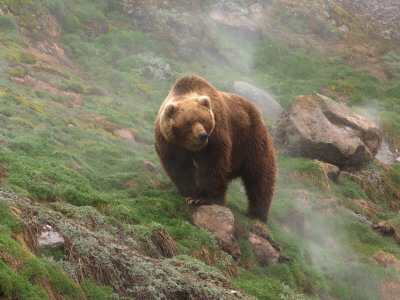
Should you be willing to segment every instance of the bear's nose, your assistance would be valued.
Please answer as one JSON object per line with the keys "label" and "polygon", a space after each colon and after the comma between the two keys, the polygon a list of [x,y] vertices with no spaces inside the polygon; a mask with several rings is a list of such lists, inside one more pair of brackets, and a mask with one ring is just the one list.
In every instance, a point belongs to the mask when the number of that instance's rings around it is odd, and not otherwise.
{"label": "bear's nose", "polygon": [[199,133],[199,138],[200,140],[203,144],[207,142],[208,136],[209,135],[205,132],[200,134]]}

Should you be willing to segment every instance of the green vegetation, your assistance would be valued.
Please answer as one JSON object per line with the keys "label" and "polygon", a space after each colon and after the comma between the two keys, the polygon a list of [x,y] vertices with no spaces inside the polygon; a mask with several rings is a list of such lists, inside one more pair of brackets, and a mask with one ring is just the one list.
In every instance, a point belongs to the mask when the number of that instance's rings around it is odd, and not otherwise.
{"label": "green vegetation", "polygon": [[[400,283],[399,274],[374,262],[370,257],[381,250],[400,259],[400,248],[391,236],[383,236],[358,221],[349,210],[366,216],[376,224],[384,220],[388,226],[399,228],[400,167],[373,163],[357,174],[342,173],[337,183],[330,182],[323,163],[302,158],[278,157],[279,177],[268,232],[289,259],[286,263],[265,267],[257,263],[246,233],[254,226],[244,215],[247,203],[238,180],[231,184],[226,204],[235,215],[235,232],[242,255],[239,264],[219,248],[216,239],[207,231],[190,225],[186,203],[162,170],[154,149],[153,124],[160,105],[175,79],[185,74],[196,74],[206,78],[221,90],[232,91],[232,81],[245,80],[269,91],[285,107],[296,95],[321,92],[373,117],[382,127],[392,147],[400,149],[399,54],[397,49],[381,50],[379,56],[389,79],[383,81],[352,63],[351,57],[359,53],[351,47],[341,52],[318,51],[310,47],[294,47],[279,40],[274,34],[274,26],[294,40],[301,34],[312,34],[331,41],[343,38],[321,18],[296,15],[287,7],[258,21],[263,32],[259,41],[238,41],[235,33],[210,21],[205,30],[196,16],[208,14],[210,7],[223,7],[252,16],[243,1],[127,1],[51,0],[47,1],[5,0],[0,5],[4,14],[0,16],[0,297],[7,299],[117,299],[130,295],[175,296],[187,290],[203,299],[217,298],[234,287],[260,299],[304,299],[327,298],[350,299],[377,299],[380,285],[389,279]],[[31,227],[38,231],[43,223],[55,226],[68,240],[63,249],[53,250],[33,247]],[[154,237],[155,232],[161,232],[163,237],[172,238],[177,255],[172,258],[163,258]],[[126,282],[113,275],[116,268],[126,275]],[[154,163],[155,169],[148,168],[146,162]],[[342,18],[349,18],[348,13],[342,12]]]}
{"label": "green vegetation", "polygon": [[11,17],[7,15],[1,15],[0,18],[0,29],[3,31],[14,31],[18,29],[18,26],[14,18]]}

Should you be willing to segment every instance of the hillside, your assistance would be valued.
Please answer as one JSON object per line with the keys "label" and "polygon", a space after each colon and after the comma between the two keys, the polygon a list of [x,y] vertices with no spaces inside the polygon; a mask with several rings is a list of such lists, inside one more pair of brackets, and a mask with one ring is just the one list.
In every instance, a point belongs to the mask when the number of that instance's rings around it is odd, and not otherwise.
{"label": "hillside", "polygon": [[[399,7],[395,1],[264,0],[150,1],[116,0],[0,0],[0,299],[352,299],[400,299],[400,163],[400,102]],[[240,181],[231,182],[226,205],[234,215],[234,237],[240,249],[240,259],[224,251],[215,236],[190,222],[191,210],[162,169],[154,148],[154,122],[161,104],[176,79],[188,74],[202,76],[220,90],[234,93],[234,82],[243,81],[269,93],[284,108],[297,96],[316,92],[327,96],[374,121],[383,130],[387,161],[374,160],[363,170],[351,173],[343,171],[333,181],[329,174],[330,165],[311,159],[278,156],[279,176],[268,226],[245,218],[247,201]],[[256,260],[248,237],[256,231],[282,253],[278,264],[266,265]],[[38,237],[49,228],[64,238],[61,246],[52,250],[38,243]],[[265,125],[271,130],[275,118],[264,116]]]}

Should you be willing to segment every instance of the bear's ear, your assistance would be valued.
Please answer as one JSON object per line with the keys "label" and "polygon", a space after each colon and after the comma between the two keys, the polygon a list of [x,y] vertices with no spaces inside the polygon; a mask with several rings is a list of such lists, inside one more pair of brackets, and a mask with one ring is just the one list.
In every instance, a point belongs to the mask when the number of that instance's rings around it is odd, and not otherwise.
{"label": "bear's ear", "polygon": [[211,109],[211,101],[209,97],[207,96],[202,96],[198,98],[199,103],[203,106],[209,109]]}
{"label": "bear's ear", "polygon": [[169,117],[173,117],[172,116],[176,110],[177,106],[173,103],[168,103],[164,110],[164,112],[165,116]]}

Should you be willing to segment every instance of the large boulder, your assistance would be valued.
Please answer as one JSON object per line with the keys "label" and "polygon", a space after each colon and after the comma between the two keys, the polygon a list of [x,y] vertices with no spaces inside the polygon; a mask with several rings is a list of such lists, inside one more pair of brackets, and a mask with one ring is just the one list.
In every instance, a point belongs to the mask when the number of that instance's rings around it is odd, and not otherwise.
{"label": "large boulder", "polygon": [[382,143],[382,132],[376,124],[345,106],[338,103],[327,97],[317,94],[298,96],[286,109],[274,123],[272,131],[275,146],[279,154],[290,156],[300,156],[323,161],[338,166],[341,170],[350,171],[354,171],[359,170],[366,166],[376,155]]}
{"label": "large boulder", "polygon": [[254,22],[250,20],[243,14],[239,12],[233,12],[225,11],[221,9],[214,9],[210,12],[209,16],[211,19],[219,23],[223,24],[233,31],[238,38],[242,38],[253,41],[258,39],[261,32],[259,26]]}
{"label": "large boulder", "polygon": [[257,105],[257,106],[261,111],[264,116],[276,119],[280,114],[282,112],[282,108],[280,104],[272,97],[266,92],[246,82],[242,81],[235,81],[233,85],[234,91],[237,94],[242,96]]}

